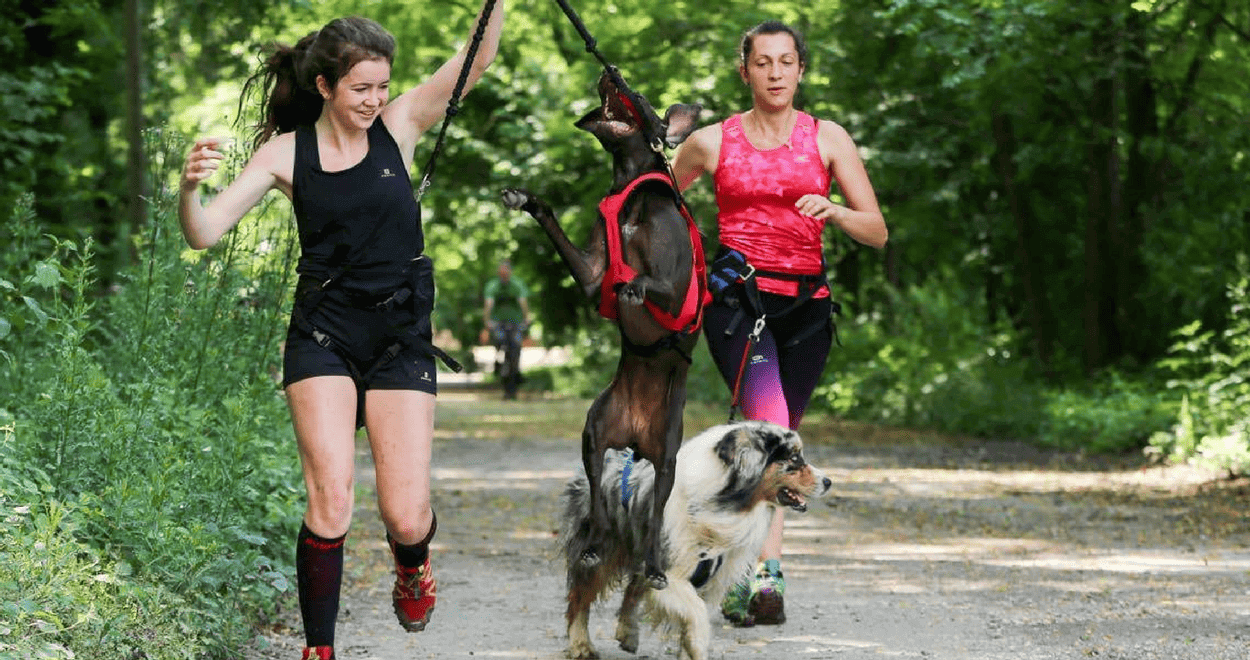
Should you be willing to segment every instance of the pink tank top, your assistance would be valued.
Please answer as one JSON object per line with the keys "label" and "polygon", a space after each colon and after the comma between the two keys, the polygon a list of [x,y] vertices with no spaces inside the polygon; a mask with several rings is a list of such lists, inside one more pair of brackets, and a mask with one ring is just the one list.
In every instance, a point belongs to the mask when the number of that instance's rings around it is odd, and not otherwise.
{"label": "pink tank top", "polygon": [[[714,180],[718,214],[719,239],[722,245],[740,251],[754,267],[760,270],[796,274],[819,274],[822,270],[822,234],[824,221],[799,214],[794,204],[805,194],[829,195],[831,179],[819,152],[816,119],[800,111],[788,144],[769,150],[756,149],[748,140],[743,130],[741,113],[722,121],[722,141]],[[761,277],[757,280],[760,291],[790,296],[797,296],[798,282]],[[823,287],[814,297],[828,297],[828,289]]]}

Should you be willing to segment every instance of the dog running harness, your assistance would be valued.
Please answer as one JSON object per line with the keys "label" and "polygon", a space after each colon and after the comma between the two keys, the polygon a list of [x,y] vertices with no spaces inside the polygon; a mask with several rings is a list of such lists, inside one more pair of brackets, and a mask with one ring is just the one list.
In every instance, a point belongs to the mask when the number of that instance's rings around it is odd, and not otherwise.
{"label": "dog running harness", "polygon": [[[639,273],[625,262],[622,252],[620,224],[620,214],[625,202],[638,186],[649,181],[661,182],[676,194],[676,189],[671,178],[666,173],[650,172],[633,180],[620,192],[610,195],[600,202],[599,210],[605,222],[608,266],[601,285],[600,315],[613,320],[618,319],[618,292],[620,287],[634,279]],[[674,316],[651,301],[645,300],[645,305],[659,324],[675,334],[669,338],[677,338],[698,332],[702,324],[704,306],[712,299],[707,289],[707,280],[701,233],[687,207],[680,202],[678,206],[686,221],[692,249],[692,274],[681,312]]]}

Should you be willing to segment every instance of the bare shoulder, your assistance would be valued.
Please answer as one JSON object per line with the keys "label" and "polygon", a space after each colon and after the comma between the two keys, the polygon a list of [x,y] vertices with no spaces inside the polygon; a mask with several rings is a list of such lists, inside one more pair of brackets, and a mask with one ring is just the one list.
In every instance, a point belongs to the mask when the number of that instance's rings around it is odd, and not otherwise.
{"label": "bare shoulder", "polygon": [[836,122],[829,120],[817,119],[818,135],[821,142],[830,146],[854,146],[854,142],[849,133],[843,126]]}
{"label": "bare shoulder", "polygon": [[274,177],[274,186],[290,195],[293,179],[295,152],[295,131],[277,135],[260,146],[251,159],[249,166],[253,165]]}
{"label": "bare shoulder", "polygon": [[695,130],[680,146],[674,159],[673,168],[680,188],[685,189],[704,173],[714,173],[718,162],[721,143],[721,127],[718,122]]}
{"label": "bare shoulder", "polygon": [[856,144],[847,130],[835,121],[823,120],[818,120],[818,129],[817,133],[819,149],[827,167],[832,167],[841,162],[859,161],[859,156]]}
{"label": "bare shoulder", "polygon": [[703,151],[718,151],[721,142],[722,132],[722,127],[720,122],[716,122],[702,127],[693,132],[688,140],[694,142],[697,147]]}

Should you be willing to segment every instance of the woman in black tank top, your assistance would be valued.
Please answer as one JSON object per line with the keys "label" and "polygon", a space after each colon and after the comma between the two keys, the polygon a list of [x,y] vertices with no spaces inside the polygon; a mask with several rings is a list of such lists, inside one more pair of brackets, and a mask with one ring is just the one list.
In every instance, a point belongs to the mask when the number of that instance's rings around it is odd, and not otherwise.
{"label": "woman in black tank top", "polygon": [[[189,246],[202,250],[214,244],[273,188],[292,199],[301,242],[300,280],[285,349],[284,381],[308,491],[308,505],[296,547],[298,593],[305,631],[304,660],[332,658],[342,570],[343,546],[353,507],[354,435],[359,424],[367,428],[375,463],[379,506],[398,570],[391,598],[401,626],[415,633],[426,626],[437,595],[427,547],[438,526],[430,504],[430,465],[436,380],[429,318],[433,303],[433,269],[425,256],[419,208],[408,176],[418,138],[442,118],[467,56],[468,45],[417,87],[390,100],[389,83],[395,48],[394,38],[373,20],[355,17],[336,19],[291,47],[277,47],[246,87],[259,84],[265,120],[256,133],[253,155],[238,176],[205,206],[198,188],[220,166],[221,138],[198,139],[187,157],[182,175],[179,216]],[[478,20],[486,25],[463,91],[470,90],[496,56],[503,23],[504,0],[486,1]]]}

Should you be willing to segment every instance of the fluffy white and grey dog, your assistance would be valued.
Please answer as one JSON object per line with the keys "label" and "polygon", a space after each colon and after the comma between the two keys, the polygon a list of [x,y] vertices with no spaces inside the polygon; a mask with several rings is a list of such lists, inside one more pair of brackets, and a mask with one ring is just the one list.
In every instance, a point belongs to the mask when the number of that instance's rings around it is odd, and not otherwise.
{"label": "fluffy white and grey dog", "polygon": [[810,499],[827,495],[832,482],[804,460],[802,441],[796,432],[767,422],[740,422],[713,427],[686,441],[677,455],[675,484],[663,514],[662,544],[669,584],[665,589],[651,589],[643,576],[644,541],[650,520],[654,471],[647,461],[635,463],[627,452],[609,452],[605,458],[601,493],[609,499],[612,527],[600,540],[601,562],[587,567],[581,555],[590,533],[590,508],[588,484],[584,474],[573,479],[564,491],[560,541],[567,565],[568,599],[568,657],[581,659],[597,657],[587,626],[591,604],[625,584],[615,636],[622,649],[635,653],[639,642],[638,607],[644,603],[653,624],[676,631],[680,640],[681,659],[705,660],[710,654],[711,629],[707,606],[719,603],[729,588],[752,571],[766,536],[774,506],[804,511]]}

